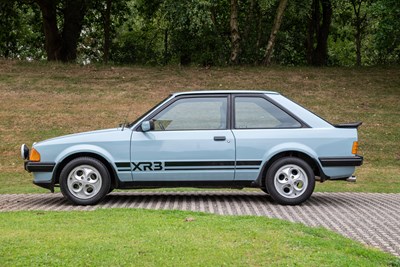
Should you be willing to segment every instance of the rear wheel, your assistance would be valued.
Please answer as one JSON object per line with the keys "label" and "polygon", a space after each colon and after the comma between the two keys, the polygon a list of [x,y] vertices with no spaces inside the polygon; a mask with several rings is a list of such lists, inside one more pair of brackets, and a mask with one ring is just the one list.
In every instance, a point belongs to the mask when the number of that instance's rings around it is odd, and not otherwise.
{"label": "rear wheel", "polygon": [[82,205],[92,205],[98,203],[109,191],[111,182],[109,172],[102,162],[96,159],[88,157],[80,157],[69,162],[62,170],[60,176],[60,188],[63,195],[70,201],[75,204]]}
{"label": "rear wheel", "polygon": [[315,185],[315,176],[310,166],[303,160],[298,158],[288,157],[279,159],[273,163],[267,172],[266,179],[266,187],[272,198],[278,203],[286,205],[297,205],[307,200],[313,192]]}

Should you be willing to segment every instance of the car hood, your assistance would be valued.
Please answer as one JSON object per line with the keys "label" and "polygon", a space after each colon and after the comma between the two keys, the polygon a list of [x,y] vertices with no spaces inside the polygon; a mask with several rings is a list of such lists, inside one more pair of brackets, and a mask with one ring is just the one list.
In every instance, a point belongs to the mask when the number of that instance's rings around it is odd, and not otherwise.
{"label": "car hood", "polygon": [[88,136],[95,135],[100,135],[107,134],[115,132],[121,132],[121,128],[109,128],[111,129],[106,129],[91,131],[78,133],[61,136],[49,139],[48,139],[35,143],[35,145],[41,145],[45,143],[61,142],[71,140],[78,138],[80,139]]}

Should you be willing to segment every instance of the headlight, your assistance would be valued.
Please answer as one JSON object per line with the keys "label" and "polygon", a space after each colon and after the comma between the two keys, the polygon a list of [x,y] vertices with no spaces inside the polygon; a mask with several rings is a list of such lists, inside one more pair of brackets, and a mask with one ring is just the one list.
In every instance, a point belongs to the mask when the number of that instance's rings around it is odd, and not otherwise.
{"label": "headlight", "polygon": [[21,158],[24,160],[28,159],[29,155],[29,147],[28,149],[27,145],[23,144],[22,146],[21,144]]}

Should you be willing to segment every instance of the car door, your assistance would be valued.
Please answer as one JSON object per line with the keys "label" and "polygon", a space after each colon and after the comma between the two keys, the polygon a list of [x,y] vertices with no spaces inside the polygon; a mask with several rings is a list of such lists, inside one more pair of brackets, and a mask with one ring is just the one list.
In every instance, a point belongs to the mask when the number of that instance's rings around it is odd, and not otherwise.
{"label": "car door", "polygon": [[149,121],[155,126],[150,130],[145,132],[140,129],[132,133],[131,146],[132,177],[134,182],[181,182],[185,181],[192,182],[208,181],[210,183],[233,181],[235,165],[235,146],[234,138],[229,126],[229,106],[228,95],[204,96],[180,96],[166,104],[156,114],[152,114],[144,120]]}

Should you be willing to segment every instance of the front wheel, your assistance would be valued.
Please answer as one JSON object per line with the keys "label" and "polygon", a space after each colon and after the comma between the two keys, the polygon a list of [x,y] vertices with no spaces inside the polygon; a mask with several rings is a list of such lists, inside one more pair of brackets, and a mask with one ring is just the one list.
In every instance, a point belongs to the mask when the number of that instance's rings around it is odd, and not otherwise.
{"label": "front wheel", "polygon": [[315,185],[315,176],[310,166],[303,160],[298,158],[288,157],[279,159],[273,163],[267,171],[266,180],[266,187],[272,198],[278,203],[286,205],[294,205],[301,204],[309,198],[313,192]]}
{"label": "front wheel", "polygon": [[62,170],[60,176],[60,188],[63,195],[70,201],[75,204],[82,205],[92,205],[98,203],[109,191],[111,182],[109,172],[102,162],[96,159],[88,157],[82,157],[71,160]]}

